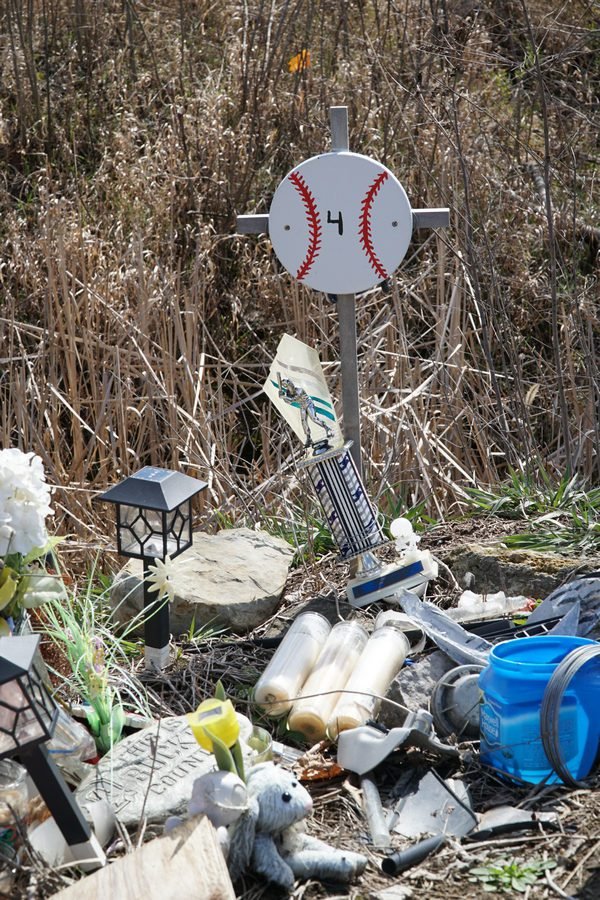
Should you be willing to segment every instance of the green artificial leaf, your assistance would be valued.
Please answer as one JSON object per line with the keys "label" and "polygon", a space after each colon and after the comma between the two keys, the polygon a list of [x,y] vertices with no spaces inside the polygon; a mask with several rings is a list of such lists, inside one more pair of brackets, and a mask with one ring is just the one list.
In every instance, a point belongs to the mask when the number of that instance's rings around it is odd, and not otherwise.
{"label": "green artificial leaf", "polygon": [[223,702],[227,699],[225,690],[222,683],[220,678],[216,683],[214,691],[214,695],[217,700]]}
{"label": "green artificial leaf", "polygon": [[86,717],[90,730],[95,738],[100,735],[101,726],[101,722],[100,717],[96,711],[93,707],[86,707],[85,710]]}
{"label": "green artificial leaf", "polygon": [[212,741],[213,751],[219,770],[231,772],[233,774],[237,774],[237,769],[232,754],[226,744],[213,734],[207,729],[203,729],[207,736]]}
{"label": "green artificial leaf", "polygon": [[123,728],[125,724],[125,714],[121,705],[117,703],[112,709],[110,715],[110,725],[113,739],[113,743],[117,743],[121,739]]}
{"label": "green artificial leaf", "polygon": [[44,557],[49,553],[53,551],[55,547],[61,543],[66,539],[63,537],[54,536],[49,538],[46,544],[42,547],[32,548],[23,558],[22,563],[25,565]]}
{"label": "green artificial leaf", "polygon": [[0,570],[0,609],[4,609],[11,601],[15,595],[18,586],[19,576],[13,569],[6,565]]}
{"label": "green artificial leaf", "polygon": [[245,770],[243,756],[239,741],[236,741],[230,749],[235,765],[237,773],[240,779],[245,782]]}

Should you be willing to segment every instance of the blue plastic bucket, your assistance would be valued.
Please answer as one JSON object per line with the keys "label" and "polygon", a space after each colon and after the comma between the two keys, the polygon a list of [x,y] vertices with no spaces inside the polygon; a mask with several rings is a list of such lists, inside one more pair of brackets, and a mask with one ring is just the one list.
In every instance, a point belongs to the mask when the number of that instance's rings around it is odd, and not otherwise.
{"label": "blue plastic bucket", "polygon": [[[560,781],[550,764],[543,747],[541,735],[540,710],[545,689],[558,664],[575,648],[588,644],[596,645],[595,641],[577,637],[545,635],[503,642],[492,649],[488,665],[479,678],[480,697],[480,762],[511,777],[534,784],[542,782],[553,783]],[[574,676],[565,692],[559,715],[559,729],[561,754],[570,773],[577,779],[587,777],[593,766],[598,752],[599,726],[597,711],[600,701],[600,665],[594,660]]]}

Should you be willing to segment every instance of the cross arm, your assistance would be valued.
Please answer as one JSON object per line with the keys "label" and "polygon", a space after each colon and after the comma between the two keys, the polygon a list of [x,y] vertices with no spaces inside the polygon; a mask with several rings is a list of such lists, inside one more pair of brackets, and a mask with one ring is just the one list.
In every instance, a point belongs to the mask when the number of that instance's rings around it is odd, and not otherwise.
{"label": "cross arm", "polygon": [[[430,209],[412,209],[413,229],[448,227],[450,222],[449,208],[434,208]],[[238,234],[269,234],[269,214],[263,214],[249,215],[238,215],[236,219],[236,230]]]}
{"label": "cross arm", "polygon": [[450,222],[449,208],[433,208],[429,209],[412,209],[413,225],[413,229],[429,228],[448,227]]}
{"label": "cross arm", "polygon": [[268,234],[269,230],[269,214],[259,214],[257,215],[238,215],[236,218],[236,229],[238,234]]}

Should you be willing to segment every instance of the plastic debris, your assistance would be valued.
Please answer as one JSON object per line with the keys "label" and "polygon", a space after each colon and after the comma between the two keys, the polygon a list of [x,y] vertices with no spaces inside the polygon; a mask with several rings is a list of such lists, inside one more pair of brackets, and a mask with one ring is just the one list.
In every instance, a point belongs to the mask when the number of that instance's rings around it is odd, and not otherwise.
{"label": "plastic debris", "polygon": [[405,590],[399,597],[399,602],[404,612],[417,621],[431,640],[452,659],[459,665],[465,665],[472,664],[485,666],[492,646],[488,641],[464,629],[439,608],[425,601],[421,601],[416,595]]}
{"label": "plastic debris", "polygon": [[372,725],[367,725],[352,729],[341,733],[338,740],[338,762],[343,768],[361,775],[370,771],[396,749],[401,746],[418,747],[445,757],[459,758],[460,754],[458,748],[447,745],[438,740],[433,729],[433,720],[431,714],[424,709],[407,715],[404,726],[388,730]]}

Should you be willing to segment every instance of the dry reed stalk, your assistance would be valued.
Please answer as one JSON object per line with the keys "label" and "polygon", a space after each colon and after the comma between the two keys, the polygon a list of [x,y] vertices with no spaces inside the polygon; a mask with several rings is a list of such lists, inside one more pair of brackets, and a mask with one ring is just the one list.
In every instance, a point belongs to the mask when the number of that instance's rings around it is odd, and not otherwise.
{"label": "dry reed stalk", "polygon": [[[374,496],[396,495],[400,507],[422,502],[438,518],[461,505],[465,484],[502,479],[507,463],[532,472],[541,460],[558,474],[570,460],[583,477],[598,478],[599,397],[593,234],[590,167],[596,134],[588,107],[595,83],[588,7],[577,1],[551,14],[536,0],[508,27],[488,4],[469,18],[457,7],[371,0],[351,7],[339,0],[197,3],[193,14],[184,6],[109,2],[92,10],[60,0],[20,5],[11,0],[4,23],[7,64],[0,90],[0,150],[6,163],[0,183],[4,252],[0,281],[0,441],[41,453],[51,481],[60,486],[58,528],[88,534],[105,530],[89,503],[93,493],[145,463],[180,466],[209,481],[209,505],[233,520],[253,522],[303,506],[303,491],[289,477],[293,442],[260,393],[279,335],[287,330],[318,349],[334,396],[340,395],[336,306],[296,283],[275,264],[268,240],[234,237],[234,213],[267,210],[274,187],[294,164],[327,148],[329,104],[349,103],[352,148],[379,158],[397,172],[415,206],[451,205],[452,228],[439,236],[418,232],[388,291],[371,291],[358,301],[359,367],[366,477]],[[552,148],[553,196],[557,210],[556,276],[549,280],[547,247],[540,238],[541,198],[526,163],[542,164],[546,147]],[[311,68],[292,75],[286,62],[303,47],[312,50]],[[529,32],[544,42],[538,68],[526,51]],[[541,74],[547,115],[538,113]],[[555,328],[550,328],[552,292],[556,287]],[[560,384],[566,402],[555,403]]]}

